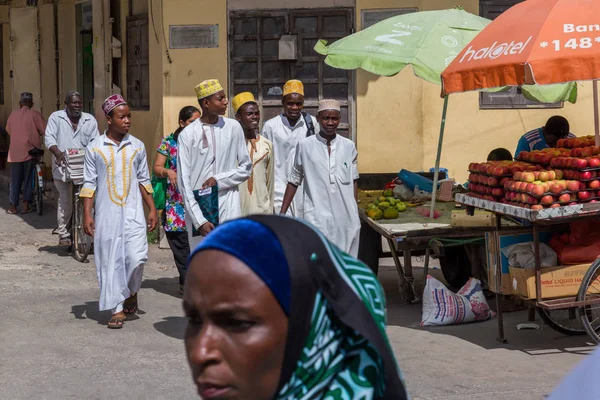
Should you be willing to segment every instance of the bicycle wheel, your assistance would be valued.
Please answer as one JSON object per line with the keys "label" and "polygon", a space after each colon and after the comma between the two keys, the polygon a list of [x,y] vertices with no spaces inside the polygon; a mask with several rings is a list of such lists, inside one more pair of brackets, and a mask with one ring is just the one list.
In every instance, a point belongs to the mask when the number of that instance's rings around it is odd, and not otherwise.
{"label": "bicycle wheel", "polygon": [[85,233],[83,226],[84,215],[83,208],[83,204],[81,200],[78,196],[78,189],[75,194],[72,221],[72,233],[73,257],[80,262],[86,262],[92,246],[93,240],[90,236]]}
{"label": "bicycle wheel", "polygon": [[580,319],[577,315],[577,310],[574,306],[573,308],[554,310],[549,310],[541,308],[537,308],[538,313],[541,318],[549,327],[558,332],[566,335],[570,335],[574,336],[579,335],[585,335],[586,331]]}
{"label": "bicycle wheel", "polygon": [[35,201],[36,210],[38,215],[42,215],[43,211],[44,184],[41,167],[38,163],[35,167],[34,185]]}
{"label": "bicycle wheel", "polygon": [[[595,300],[600,299],[600,259],[593,262],[582,280],[577,297],[577,301]],[[600,335],[598,334],[600,331],[600,304],[595,304],[591,305],[585,306],[579,308],[579,313],[581,321],[587,333],[596,343],[600,343]]]}

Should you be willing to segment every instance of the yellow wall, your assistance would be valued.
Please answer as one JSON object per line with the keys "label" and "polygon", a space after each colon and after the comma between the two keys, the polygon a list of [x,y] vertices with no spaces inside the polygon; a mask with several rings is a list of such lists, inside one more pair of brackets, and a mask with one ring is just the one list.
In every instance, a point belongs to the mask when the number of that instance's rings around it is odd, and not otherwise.
{"label": "yellow wall", "polygon": [[[163,75],[161,58],[163,51],[163,36],[161,35],[160,14],[160,2],[153,1],[154,5],[154,15],[156,24],[153,26],[152,20],[149,15],[149,64],[150,110],[137,110],[132,112],[132,126],[131,133],[145,143],[146,149],[149,156],[149,165],[152,163],[157,143],[162,135],[163,115],[162,103],[163,91]],[[133,5],[133,11],[143,13],[149,13],[150,0],[134,0]],[[126,53],[126,26],[122,25],[123,51],[123,66],[127,64]],[[122,0],[122,17],[125,21],[128,14],[127,2]],[[154,30],[155,28],[158,35],[158,43]],[[124,74],[124,82],[127,82],[126,74]]]}
{"label": "yellow wall", "polygon": [[164,134],[168,134],[178,127],[178,113],[181,108],[188,105],[199,106],[194,91],[195,86],[203,80],[215,78],[220,80],[227,94],[228,63],[227,22],[227,9],[225,1],[203,0],[181,0],[176,2],[164,2],[164,24],[168,42],[169,25],[204,24],[219,24],[219,47],[202,49],[168,49],[172,62],[169,62],[164,51],[162,57],[164,89],[163,107],[164,111]]}

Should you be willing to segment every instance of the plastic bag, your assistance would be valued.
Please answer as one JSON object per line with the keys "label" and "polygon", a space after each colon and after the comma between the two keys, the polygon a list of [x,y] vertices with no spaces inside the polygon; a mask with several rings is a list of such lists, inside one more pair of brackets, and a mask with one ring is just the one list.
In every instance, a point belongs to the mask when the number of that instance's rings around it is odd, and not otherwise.
{"label": "plastic bag", "polygon": [[486,300],[479,280],[472,278],[455,294],[447,288],[439,281],[431,276],[427,276],[427,280],[423,296],[422,319],[421,326],[437,326],[466,323],[491,319],[496,314],[489,307]]}
{"label": "plastic bag", "polygon": [[422,190],[419,189],[419,186],[415,186],[413,195],[412,200],[414,202],[423,202],[431,200],[432,194],[429,192]]}
{"label": "plastic bag", "polygon": [[[523,243],[518,243],[502,248],[502,252],[508,259],[510,267],[516,267],[526,269],[535,269],[535,259],[533,242],[527,242]],[[540,243],[540,251],[541,265],[542,267],[553,266],[557,266],[558,262],[557,253],[549,246],[543,243]]]}
{"label": "plastic bag", "polygon": [[400,199],[403,201],[409,201],[414,196],[414,192],[411,190],[406,186],[402,184],[398,185],[396,185],[393,189],[393,194],[395,198]]}

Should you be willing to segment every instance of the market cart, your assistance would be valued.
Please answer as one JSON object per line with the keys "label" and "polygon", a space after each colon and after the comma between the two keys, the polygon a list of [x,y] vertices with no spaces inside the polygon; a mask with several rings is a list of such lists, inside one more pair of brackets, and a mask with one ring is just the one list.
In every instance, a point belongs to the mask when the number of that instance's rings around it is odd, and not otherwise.
{"label": "market cart", "polygon": [[[472,214],[476,208],[493,212],[496,216],[496,223],[493,230],[497,232],[501,230],[500,220],[504,216],[519,218],[530,222],[528,229],[532,232],[535,262],[535,270],[534,279],[535,285],[533,298],[522,298],[528,303],[548,312],[560,310],[566,310],[571,319],[580,319],[584,331],[596,342],[600,344],[600,312],[600,261],[596,260],[590,266],[586,268],[576,295],[547,298],[543,296],[542,287],[542,271],[540,251],[540,233],[560,224],[564,224],[577,220],[600,217],[600,203],[587,203],[555,208],[550,208],[537,211],[482,199],[458,193],[455,200],[467,207],[467,212]],[[502,296],[501,290],[496,290],[496,299],[498,307],[498,340],[504,343],[505,339],[501,304]],[[495,284],[497,289],[502,288],[503,274],[502,268],[495,268]],[[577,332],[576,328],[565,325],[565,329],[572,329]],[[517,283],[516,278],[510,283],[516,287]]]}
{"label": "market cart", "polygon": [[[376,272],[380,256],[387,254],[381,252],[381,244],[382,238],[387,243],[398,275],[400,292],[404,300],[411,303],[417,301],[420,296],[420,291],[415,290],[412,260],[413,255],[423,254],[429,249],[435,256],[439,258],[444,276],[451,285],[461,287],[472,275],[471,261],[466,255],[466,251],[459,255],[457,249],[468,245],[479,246],[483,248],[485,233],[493,228],[491,223],[488,227],[480,226],[472,226],[468,227],[452,226],[451,219],[452,211],[457,210],[455,202],[447,202],[437,204],[437,209],[442,211],[442,216],[437,220],[419,217],[413,209],[409,209],[395,220],[374,220],[370,218],[361,209],[360,216],[362,221],[361,246],[359,257],[365,262]],[[425,254],[424,277],[428,274],[428,253]],[[510,221],[505,220],[505,225],[511,225]],[[459,213],[464,213],[464,209],[458,209]]]}

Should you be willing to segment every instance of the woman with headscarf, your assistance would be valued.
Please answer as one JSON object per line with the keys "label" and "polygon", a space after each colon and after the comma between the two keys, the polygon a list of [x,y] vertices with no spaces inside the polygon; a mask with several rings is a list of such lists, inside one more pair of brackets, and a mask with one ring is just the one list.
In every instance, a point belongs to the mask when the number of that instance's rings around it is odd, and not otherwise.
{"label": "woman with headscarf", "polygon": [[385,331],[385,301],[382,289],[377,279],[365,265],[336,248],[322,235],[305,223],[287,217],[263,215],[230,221],[216,228],[190,255],[183,305],[189,322],[185,334],[186,353],[199,394],[203,399],[250,399],[257,400],[280,399],[386,399],[403,400],[409,398]]}

